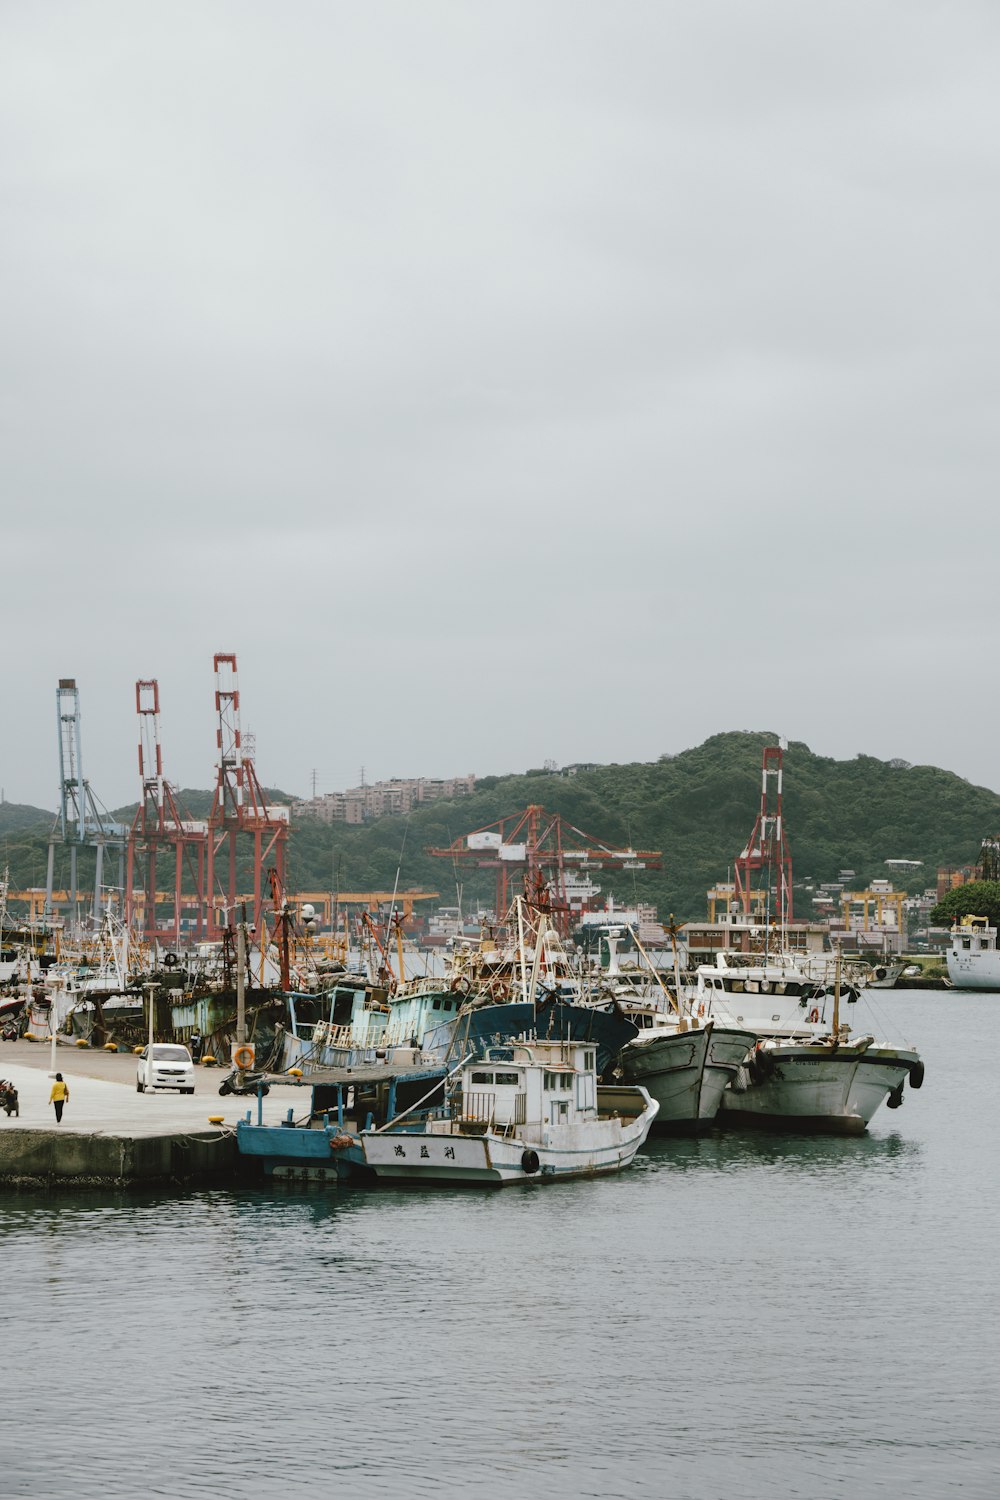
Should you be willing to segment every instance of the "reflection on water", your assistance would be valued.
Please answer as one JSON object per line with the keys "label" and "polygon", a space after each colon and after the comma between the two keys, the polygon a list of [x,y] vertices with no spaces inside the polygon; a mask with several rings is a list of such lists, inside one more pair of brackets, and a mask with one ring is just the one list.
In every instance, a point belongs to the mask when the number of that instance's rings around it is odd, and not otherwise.
{"label": "reflection on water", "polygon": [[922,1149],[919,1141],[908,1140],[899,1129],[882,1136],[841,1137],[815,1134],[789,1134],[768,1130],[714,1131],[704,1135],[669,1138],[661,1135],[648,1141],[638,1170],[653,1171],[718,1170],[730,1172],[746,1170],[756,1166],[812,1174],[831,1171],[908,1170],[917,1169]]}
{"label": "reflection on water", "polygon": [[617,1179],[495,1192],[307,1190],[130,1195],[12,1196],[0,1199],[4,1420],[0,1435],[0,1492],[6,1497],[249,1497],[408,1496],[687,1497],[980,1496],[996,1495],[999,1312],[994,1264],[1000,1217],[988,1174],[998,1145],[989,1047],[968,1048],[969,1018],[950,996],[947,1019],[923,996],[907,1014],[928,1064],[926,1088],[862,1139],[744,1133],[652,1142],[633,1170]]}

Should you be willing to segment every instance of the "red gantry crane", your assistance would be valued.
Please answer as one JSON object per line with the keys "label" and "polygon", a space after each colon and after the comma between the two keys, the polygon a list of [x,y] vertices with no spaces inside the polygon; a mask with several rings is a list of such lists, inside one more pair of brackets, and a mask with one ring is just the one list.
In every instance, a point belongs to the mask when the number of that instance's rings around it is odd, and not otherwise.
{"label": "red gantry crane", "polygon": [[[145,934],[176,943],[181,936],[181,911],[185,905],[197,908],[196,937],[203,935],[207,824],[181,816],[174,788],[165,780],[159,729],[160,706],[157,679],[136,681],[136,707],[139,720],[139,769],[142,796],[130,829],[127,851],[126,900],[127,922],[131,925],[141,900]],[[174,869],[173,918],[161,931],[157,922],[157,855],[163,846],[173,849]],[[144,864],[143,891],[138,901],[133,881],[137,862]],[[194,894],[183,897],[183,876],[187,867]]]}
{"label": "red gantry crane", "polygon": [[748,842],[735,862],[736,899],[747,917],[751,911],[751,895],[754,872],[766,871],[767,890],[775,889],[776,901],[773,921],[780,927],[792,921],[792,859],[784,828],[782,809],[783,752],[787,745],[782,739],[777,746],[767,746],[763,749],[761,798],[760,809]]}
{"label": "red gantry crane", "polygon": [[522,892],[533,905],[549,911],[558,930],[566,937],[573,923],[600,891],[590,880],[579,878],[597,870],[660,869],[661,851],[614,847],[590,836],[539,805],[530,805],[523,812],[500,819],[456,840],[447,848],[429,848],[425,851],[433,856],[496,871],[496,917],[501,921],[514,895]]}
{"label": "red gantry crane", "polygon": [[288,832],[288,809],[269,805],[255,770],[254,757],[244,745],[240,725],[240,700],[235,654],[217,653],[214,657],[218,760],[215,792],[208,827],[207,879],[209,900],[208,938],[218,940],[234,921],[237,902],[237,838],[243,833],[253,839],[252,874],[253,923],[256,927],[263,919],[262,901],[269,865],[274,867],[279,887],[285,889],[285,855]]}

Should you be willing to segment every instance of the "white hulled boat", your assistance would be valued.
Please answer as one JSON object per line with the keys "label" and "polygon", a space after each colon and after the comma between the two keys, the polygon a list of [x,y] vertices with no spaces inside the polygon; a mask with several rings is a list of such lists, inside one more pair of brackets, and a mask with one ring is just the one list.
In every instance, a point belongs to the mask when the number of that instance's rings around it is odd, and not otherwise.
{"label": "white hulled boat", "polygon": [[615,1087],[608,1089],[598,1087],[594,1044],[532,1040],[486,1049],[483,1056],[461,1064],[459,1087],[443,1108],[411,1125],[402,1118],[377,1130],[363,1131],[360,1136],[365,1163],[380,1179],[499,1185],[603,1175],[628,1167],[647,1135],[658,1108],[644,1088]]}
{"label": "white hulled boat", "polygon": [[853,1036],[849,1027],[840,1021],[840,967],[838,959],[831,1005],[832,1013],[828,1027],[821,1015],[817,1023],[811,1017],[820,1008],[814,1005],[810,1014],[811,1035],[790,1035],[787,1030],[761,1034],[749,1061],[723,1096],[721,1114],[726,1121],[770,1125],[841,1134],[862,1134],[882,1102],[894,1109],[902,1104],[905,1081],[919,1089],[924,1077],[923,1063],[915,1050],[879,1044],[871,1034]]}
{"label": "white hulled boat", "polygon": [[1000,991],[1000,952],[997,948],[997,928],[989,925],[987,917],[967,915],[951,931],[951,944],[946,957],[949,978],[955,987],[965,989]]}

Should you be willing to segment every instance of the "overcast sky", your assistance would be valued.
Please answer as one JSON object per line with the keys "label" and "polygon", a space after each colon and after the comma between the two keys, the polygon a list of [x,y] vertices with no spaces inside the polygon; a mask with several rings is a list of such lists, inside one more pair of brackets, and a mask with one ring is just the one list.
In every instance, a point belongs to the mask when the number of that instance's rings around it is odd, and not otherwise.
{"label": "overcast sky", "polygon": [[244,728],[255,731],[261,779],[298,793],[393,775],[489,774],[555,761],[653,759],[726,729],[775,729],[825,754],[930,761],[1000,790],[997,571],[1000,10],[995,3],[917,0],[453,3],[235,0],[61,4],[8,0],[0,12],[4,723],[0,776],[7,800],[56,805],[55,688],[62,675],[80,683],[85,773],[108,806],[137,797],[135,678],[159,679],[166,774],[181,785],[209,786],[214,756],[212,653],[238,653]]}

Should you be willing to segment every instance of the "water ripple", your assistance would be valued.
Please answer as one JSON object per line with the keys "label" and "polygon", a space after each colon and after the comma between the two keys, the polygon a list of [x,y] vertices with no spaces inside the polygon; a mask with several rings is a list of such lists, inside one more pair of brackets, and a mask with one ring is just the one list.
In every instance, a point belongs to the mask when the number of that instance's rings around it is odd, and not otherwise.
{"label": "water ripple", "polygon": [[[141,1492],[184,1499],[330,1496],[342,1486],[358,1500],[461,1495],[576,1497],[769,1497],[993,1496],[998,1492],[999,1317],[993,1266],[1000,1214],[983,1172],[999,1143],[986,1048],[970,1061],[959,1031],[923,996],[908,1016],[928,1061],[928,1087],[861,1140],[715,1133],[701,1140],[654,1140],[631,1172],[618,1179],[495,1194],[333,1190],[10,1196],[0,1199],[1,1332],[7,1373],[0,1438],[0,1491],[11,1500],[111,1500]],[[950,999],[949,1021],[961,1018],[963,1002]]]}

